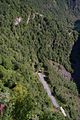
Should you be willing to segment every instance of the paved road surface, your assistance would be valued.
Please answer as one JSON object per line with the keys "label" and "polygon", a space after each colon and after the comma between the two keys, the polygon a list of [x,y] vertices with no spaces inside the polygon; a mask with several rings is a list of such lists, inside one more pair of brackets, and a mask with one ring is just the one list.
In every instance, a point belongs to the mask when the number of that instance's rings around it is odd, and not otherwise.
{"label": "paved road surface", "polygon": [[63,108],[61,107],[60,107],[55,98],[51,93],[51,91],[47,83],[44,78],[45,75],[41,74],[43,73],[38,73],[39,79],[39,80],[42,84],[50,99],[55,108],[60,109],[64,116],[66,117],[67,116]]}

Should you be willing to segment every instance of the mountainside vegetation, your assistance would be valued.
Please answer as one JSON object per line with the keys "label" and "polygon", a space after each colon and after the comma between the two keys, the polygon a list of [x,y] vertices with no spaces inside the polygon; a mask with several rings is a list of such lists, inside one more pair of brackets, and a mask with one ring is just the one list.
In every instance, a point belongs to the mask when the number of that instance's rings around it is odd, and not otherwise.
{"label": "mountainside vegetation", "polygon": [[[55,70],[53,62],[54,61],[64,66],[65,69],[72,75],[75,71],[72,65],[72,61],[70,57],[72,52],[73,47],[75,43],[80,35],[80,23],[76,20],[79,20],[80,10],[80,5],[79,0],[23,0],[0,0],[0,104],[4,104],[6,106],[2,114],[1,112],[0,119],[3,120],[80,120],[80,103],[79,92],[80,90],[75,81],[73,77],[69,80],[62,76]],[[53,94],[57,100],[60,106],[63,106],[67,114],[67,117],[64,117],[60,111],[55,109],[47,95],[47,94],[40,82],[39,82],[37,73],[40,69],[46,74],[47,78],[46,80],[50,87]],[[78,53],[78,59],[80,59],[80,55]],[[19,20],[20,17],[20,22]],[[60,66],[59,67],[60,70]]]}

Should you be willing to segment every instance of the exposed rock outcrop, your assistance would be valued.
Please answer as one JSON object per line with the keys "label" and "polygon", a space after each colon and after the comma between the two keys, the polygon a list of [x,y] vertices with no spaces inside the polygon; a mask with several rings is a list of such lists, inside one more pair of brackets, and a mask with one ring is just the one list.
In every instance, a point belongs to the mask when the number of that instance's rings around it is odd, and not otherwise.
{"label": "exposed rock outcrop", "polygon": [[51,62],[52,66],[53,65],[55,71],[61,76],[66,79],[70,80],[71,78],[71,73],[68,72],[64,67],[64,66],[59,64],[59,63],[52,61]]}
{"label": "exposed rock outcrop", "polygon": [[76,12],[80,11],[80,0],[68,0],[68,5],[70,9]]}

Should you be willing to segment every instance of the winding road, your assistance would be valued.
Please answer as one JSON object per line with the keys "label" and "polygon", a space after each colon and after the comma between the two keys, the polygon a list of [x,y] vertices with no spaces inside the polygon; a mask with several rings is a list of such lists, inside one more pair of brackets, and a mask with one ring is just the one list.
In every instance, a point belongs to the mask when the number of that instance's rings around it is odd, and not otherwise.
{"label": "winding road", "polygon": [[67,116],[63,108],[61,107],[60,107],[55,98],[51,93],[51,91],[47,83],[44,78],[45,76],[45,75],[39,72],[38,74],[39,78],[39,80],[42,84],[50,99],[52,103],[56,109],[60,109],[64,116],[66,117]]}

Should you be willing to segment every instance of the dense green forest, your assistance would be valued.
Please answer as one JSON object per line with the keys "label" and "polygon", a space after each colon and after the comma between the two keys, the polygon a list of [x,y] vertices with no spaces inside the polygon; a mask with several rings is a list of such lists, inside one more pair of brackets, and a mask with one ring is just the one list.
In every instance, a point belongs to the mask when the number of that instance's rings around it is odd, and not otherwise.
{"label": "dense green forest", "polygon": [[[76,83],[72,80],[68,80],[64,78],[56,72],[53,66],[50,61],[54,61],[64,66],[66,70],[72,73],[73,71],[70,60],[70,56],[72,48],[79,34],[79,31],[76,31],[74,24],[79,14],[79,9],[74,9],[70,8],[69,0],[0,0],[0,104],[4,104],[6,106],[4,110],[3,115],[0,115],[1,120],[80,120],[80,102]],[[42,68],[42,71],[47,73],[47,81],[50,87],[53,94],[58,101],[61,106],[63,106],[68,116],[65,118],[60,111],[55,109],[42,86],[38,79],[37,71]],[[17,18],[21,18],[20,23],[16,25],[15,23]]]}

